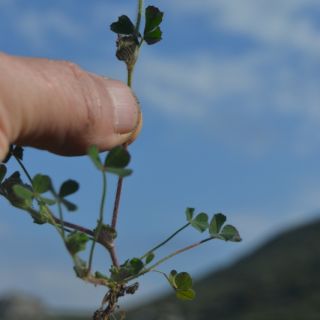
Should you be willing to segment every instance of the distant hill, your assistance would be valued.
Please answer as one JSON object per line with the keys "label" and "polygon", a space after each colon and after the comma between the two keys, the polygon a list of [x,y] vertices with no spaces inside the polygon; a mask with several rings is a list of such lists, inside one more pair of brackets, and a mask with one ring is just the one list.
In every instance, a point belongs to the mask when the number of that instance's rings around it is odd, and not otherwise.
{"label": "distant hill", "polygon": [[194,302],[180,302],[172,295],[168,296],[136,309],[128,313],[128,320],[246,320],[320,320],[320,221],[312,223],[289,231],[276,237],[251,254],[229,267],[213,273],[200,280],[195,286],[197,297]]}

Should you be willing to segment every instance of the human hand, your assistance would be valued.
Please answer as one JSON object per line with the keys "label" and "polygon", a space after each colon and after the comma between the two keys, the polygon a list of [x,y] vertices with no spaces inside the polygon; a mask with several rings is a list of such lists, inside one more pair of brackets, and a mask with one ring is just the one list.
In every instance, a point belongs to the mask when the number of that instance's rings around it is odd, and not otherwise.
{"label": "human hand", "polygon": [[0,53],[0,161],[5,158],[10,144],[15,144],[35,147],[63,155],[77,155],[84,154],[90,145],[97,145],[100,150],[106,150],[134,139],[141,127],[141,116],[139,106],[131,90],[124,84],[119,81],[104,78],[84,71],[72,63],[63,61],[53,61],[45,59],[15,57]]}

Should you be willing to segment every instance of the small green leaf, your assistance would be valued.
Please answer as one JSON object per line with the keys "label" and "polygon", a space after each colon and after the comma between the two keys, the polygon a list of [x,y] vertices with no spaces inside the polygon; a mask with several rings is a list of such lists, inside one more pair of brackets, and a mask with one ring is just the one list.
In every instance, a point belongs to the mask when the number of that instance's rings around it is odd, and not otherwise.
{"label": "small green leaf", "polygon": [[190,222],[191,222],[191,221],[193,218],[194,213],[195,209],[193,208],[187,208],[185,212],[187,221]]}
{"label": "small green leaf", "polygon": [[159,42],[162,38],[162,32],[160,29],[159,25],[161,24],[163,17],[163,12],[160,11],[157,7],[153,6],[148,6],[145,11],[145,23],[144,36],[144,40],[150,45]]}
{"label": "small green leaf", "polygon": [[126,35],[130,35],[135,33],[135,29],[134,25],[128,16],[124,15],[121,15],[116,22],[112,23],[110,27],[112,31],[118,34]]}
{"label": "small green leaf", "polygon": [[148,264],[153,261],[154,257],[155,259],[155,254],[152,252],[151,252],[146,256],[145,263]]}
{"label": "small green leaf", "polygon": [[78,191],[79,187],[79,183],[76,181],[71,179],[64,182],[63,183],[60,188],[59,195],[59,197],[63,198],[74,193]]}
{"label": "small green leaf", "polygon": [[194,290],[190,288],[186,290],[176,290],[176,297],[181,300],[185,300],[189,301],[194,300],[194,299],[196,295]]}
{"label": "small green leaf", "polygon": [[176,289],[175,280],[175,276],[179,273],[175,270],[171,270],[171,271],[168,277],[170,283],[173,288]]}
{"label": "small green leaf", "polygon": [[159,27],[158,28],[149,33],[144,36],[144,39],[148,45],[151,45],[156,43],[162,40],[162,32]]}
{"label": "small green leaf", "polygon": [[99,151],[97,147],[93,145],[94,146],[90,146],[87,153],[89,157],[97,168],[98,169],[101,171],[103,170],[103,166],[101,160],[100,161]]}
{"label": "small green leaf", "polygon": [[132,268],[132,274],[135,275],[139,273],[143,268],[144,267],[144,263],[138,258],[134,258],[130,260],[131,270]]}
{"label": "small green leaf", "polygon": [[79,252],[85,250],[86,246],[86,242],[87,243],[89,239],[87,235],[86,234],[81,232],[75,231],[68,235],[67,239],[66,240],[66,245],[69,251],[72,255],[74,255]]}
{"label": "small green leaf", "polygon": [[35,193],[44,193],[50,190],[51,186],[51,180],[49,176],[40,174],[38,174],[33,178],[32,185],[33,189]]}
{"label": "small green leaf", "polygon": [[108,172],[112,174],[114,174],[120,177],[126,177],[131,175],[133,171],[130,169],[126,169],[118,168],[109,167],[107,168],[107,172]]}
{"label": "small green leaf", "polygon": [[221,228],[225,222],[226,220],[226,216],[221,213],[219,213],[214,215],[210,223],[209,230],[210,235],[215,236],[213,235],[217,235],[220,232]]}
{"label": "small green leaf", "polygon": [[7,169],[5,165],[4,164],[0,164],[0,183],[2,182],[7,172]]}
{"label": "small green leaf", "polygon": [[67,209],[69,211],[76,211],[77,209],[77,205],[76,205],[73,203],[65,199],[62,199],[61,202]]}
{"label": "small green leaf", "polygon": [[124,168],[129,164],[130,160],[130,155],[128,151],[122,146],[118,146],[114,148],[107,154],[105,161],[105,167],[116,168]]}
{"label": "small green leaf", "polygon": [[19,184],[13,186],[13,190],[15,194],[16,195],[20,198],[26,200],[32,200],[34,196],[33,192],[29,189]]}
{"label": "small green leaf", "polygon": [[182,272],[175,275],[174,282],[176,286],[177,289],[182,290],[187,290],[191,288],[192,288],[192,279],[190,275],[186,272]]}
{"label": "small green leaf", "polygon": [[240,242],[241,240],[241,239],[240,235],[238,231],[234,226],[230,225],[226,225],[222,230],[220,234],[220,235],[225,241]]}
{"label": "small green leaf", "polygon": [[200,213],[191,221],[190,222],[192,226],[196,229],[201,232],[203,232],[207,229],[208,229],[209,224],[208,223],[208,215],[205,213]]}

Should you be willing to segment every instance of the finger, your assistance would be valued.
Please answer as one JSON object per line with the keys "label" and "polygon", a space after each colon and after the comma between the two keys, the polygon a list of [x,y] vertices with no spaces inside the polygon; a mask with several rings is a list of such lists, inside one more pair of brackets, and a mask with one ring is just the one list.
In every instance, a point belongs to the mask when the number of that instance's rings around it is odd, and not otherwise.
{"label": "finger", "polygon": [[10,143],[36,147],[64,155],[79,155],[85,153],[90,145],[96,145],[102,150],[107,150],[117,145],[125,143],[134,135],[141,119],[139,106],[131,90],[124,84],[118,81],[104,78],[84,71],[77,66],[69,62],[30,58],[13,57],[0,53],[0,159],[4,158]]}

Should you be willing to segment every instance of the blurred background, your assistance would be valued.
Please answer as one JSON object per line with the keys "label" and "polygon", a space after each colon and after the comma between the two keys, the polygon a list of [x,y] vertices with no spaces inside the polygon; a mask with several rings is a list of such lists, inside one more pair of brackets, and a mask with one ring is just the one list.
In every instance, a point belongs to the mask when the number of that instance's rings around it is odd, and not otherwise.
{"label": "blurred background", "polygon": [[[143,47],[136,69],[133,87],[143,107],[144,127],[137,141],[131,146],[133,175],[125,181],[123,201],[121,207],[117,245],[121,260],[141,254],[184,224],[184,208],[191,207],[210,213],[223,212],[228,216],[228,222],[237,226],[243,239],[240,244],[212,242],[176,258],[161,267],[165,273],[173,269],[186,271],[199,279],[253,252],[269,239],[289,228],[317,220],[320,206],[320,110],[319,106],[320,96],[320,13],[318,0],[187,0],[156,0],[145,2],[157,6],[166,13],[162,27],[164,40],[155,46]],[[116,36],[109,31],[109,25],[124,13],[135,18],[136,1],[92,0],[58,0],[52,1],[30,0],[0,0],[0,50],[9,54],[67,60],[73,61],[87,70],[113,78],[126,80],[125,66],[114,58]],[[53,310],[93,310],[99,306],[104,290],[83,283],[74,276],[71,262],[53,228],[35,225],[24,213],[9,207],[5,199],[0,199],[0,294],[21,292],[38,297]],[[28,148],[25,152],[25,163],[32,175],[39,172],[51,175],[57,186],[69,177],[78,180],[81,186],[80,192],[71,198],[79,204],[79,211],[66,216],[67,220],[94,227],[99,205],[100,177],[86,157],[64,158]],[[161,275],[151,274],[142,279],[139,293],[124,302],[125,307],[132,307],[171,291]],[[199,234],[191,230],[184,233],[160,253],[165,253],[199,240]],[[106,257],[104,252],[97,250],[96,268],[106,269]],[[290,243],[285,250],[274,255],[262,265],[270,266],[292,248]],[[113,190],[111,186],[109,200],[111,206]],[[295,263],[286,267],[291,270],[297,267]],[[307,252],[309,247],[303,247],[301,252]]]}

